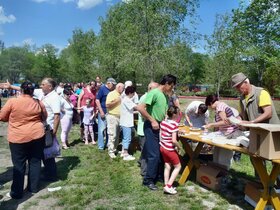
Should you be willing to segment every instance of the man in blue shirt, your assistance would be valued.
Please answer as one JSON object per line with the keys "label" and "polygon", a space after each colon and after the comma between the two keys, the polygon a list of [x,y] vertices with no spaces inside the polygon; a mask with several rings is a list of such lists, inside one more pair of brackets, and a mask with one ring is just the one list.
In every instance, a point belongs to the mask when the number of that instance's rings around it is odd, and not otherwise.
{"label": "man in blue shirt", "polygon": [[[114,89],[116,84],[116,83],[115,79],[111,78],[108,78],[106,84],[101,86],[96,97],[96,103],[98,110],[98,149],[103,150],[106,148],[108,141],[108,137],[106,129],[107,125],[106,119],[105,116],[107,112],[106,105],[106,100],[108,93]],[[104,145],[104,131],[106,136],[106,141]]]}

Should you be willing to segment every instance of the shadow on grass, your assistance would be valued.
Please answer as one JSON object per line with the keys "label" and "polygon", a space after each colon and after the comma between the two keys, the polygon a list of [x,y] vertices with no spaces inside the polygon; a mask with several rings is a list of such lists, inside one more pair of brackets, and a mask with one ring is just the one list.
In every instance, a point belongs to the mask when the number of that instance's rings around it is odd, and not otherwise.
{"label": "shadow on grass", "polygon": [[18,209],[18,206],[22,203],[29,199],[33,196],[32,194],[28,192],[29,193],[25,193],[22,199],[12,199],[1,201],[0,202],[0,209],[5,209],[14,210]]}
{"label": "shadow on grass", "polygon": [[244,172],[240,172],[233,169],[230,169],[228,177],[228,179],[223,183],[221,188],[218,193],[222,197],[228,201],[229,203],[234,204],[238,206],[243,209],[255,209],[247,203],[244,199],[245,194],[244,193],[245,186],[248,181],[248,180],[255,181],[255,177],[249,175]]}
{"label": "shadow on grass", "polygon": [[58,176],[60,180],[66,180],[70,171],[74,169],[80,162],[79,157],[75,156],[66,156],[62,158],[57,162]]}
{"label": "shadow on grass", "polygon": [[[246,183],[248,180],[255,181],[255,177],[251,176],[244,172],[237,171],[233,169],[230,169],[230,170],[227,177],[224,182],[223,182],[220,190],[216,191],[207,188],[200,184],[196,182],[196,170],[192,169],[188,178],[186,182],[191,181],[196,183],[205,189],[209,191],[211,191],[218,194],[224,199],[228,201],[231,205],[236,205],[243,209],[249,210],[254,209],[254,208],[247,203],[244,199],[244,190]],[[184,154],[186,155],[180,156],[180,158],[182,166],[180,173],[181,174],[182,174],[189,160],[189,159],[188,155]],[[205,163],[212,160],[211,159],[211,158],[207,160],[207,157],[205,160],[205,157],[199,156],[200,161]],[[178,182],[177,184],[175,181],[174,186],[178,186]]]}
{"label": "shadow on grass", "polygon": [[76,139],[69,144],[70,147],[71,145],[71,147],[81,143],[83,143],[83,141],[79,138],[77,139]]}
{"label": "shadow on grass", "polygon": [[[23,198],[19,199],[11,199],[5,196],[5,198],[2,198],[4,199],[0,201],[0,209],[5,209],[14,210],[18,209],[18,208],[20,204],[25,202],[31,198],[31,197],[35,195],[35,194],[29,192],[25,190],[23,196]],[[40,191],[44,189],[50,184],[51,184],[50,182],[40,181],[40,185],[39,190]],[[12,172],[9,177],[9,180],[12,180]],[[10,190],[9,188],[9,190],[8,193]]]}
{"label": "shadow on grass", "polygon": [[5,168],[8,169],[4,172],[0,174],[0,184],[2,185],[12,180],[13,169],[14,168],[10,166],[10,167]]}
{"label": "shadow on grass", "polygon": [[[67,156],[62,158],[57,162],[58,174],[59,180],[66,180],[70,171],[78,165],[80,161],[78,157],[74,156]],[[4,200],[0,201],[0,209],[3,209],[16,210],[20,204],[25,202],[33,196],[33,194],[28,192],[25,192],[22,199],[12,199],[6,200],[9,198],[4,198]],[[9,167],[7,171],[1,174],[0,175],[0,180],[1,182],[5,181],[7,182],[12,180],[12,167]],[[44,189],[49,185],[52,183],[50,182],[40,180],[40,191]]]}

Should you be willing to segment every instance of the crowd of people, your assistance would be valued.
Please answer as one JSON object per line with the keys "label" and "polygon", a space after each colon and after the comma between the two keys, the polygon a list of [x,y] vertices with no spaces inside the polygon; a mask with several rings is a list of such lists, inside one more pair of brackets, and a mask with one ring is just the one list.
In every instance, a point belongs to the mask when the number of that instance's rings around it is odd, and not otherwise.
{"label": "crowd of people", "polygon": [[[173,184],[181,168],[179,153],[180,146],[177,139],[179,122],[184,123],[189,126],[204,129],[214,129],[220,131],[229,138],[235,138],[242,134],[240,127],[230,124],[228,118],[233,116],[241,119],[243,123],[268,123],[279,124],[279,120],[269,93],[265,90],[250,84],[249,80],[242,72],[232,76],[232,87],[241,93],[239,111],[220,101],[216,95],[207,96],[205,102],[199,101],[192,101],[183,111],[180,107],[179,99],[173,91],[178,78],[170,74],[163,76],[159,83],[153,81],[148,85],[147,92],[139,98],[135,87],[131,81],[118,84],[114,78],[107,78],[103,84],[99,76],[93,81],[86,83],[67,84],[61,83],[57,84],[52,78],[43,78],[39,89],[35,89],[33,84],[25,81],[20,87],[12,86],[9,82],[0,84],[0,88],[12,89],[21,91],[20,97],[9,99],[0,112],[0,120],[9,122],[7,138],[9,142],[13,165],[13,181],[11,189],[7,196],[16,199],[23,197],[24,176],[27,161],[29,169],[27,190],[33,193],[38,191],[40,173],[42,160],[44,164],[44,179],[51,181],[57,180],[57,173],[55,157],[44,157],[44,124],[50,125],[55,140],[57,141],[57,132],[60,124],[61,129],[60,140],[62,149],[69,149],[69,133],[73,124],[80,123],[80,136],[85,145],[96,145],[99,150],[107,150],[109,158],[114,159],[119,155],[125,161],[132,161],[136,158],[129,153],[136,113],[138,117],[137,130],[141,155],[138,161],[141,167],[141,174],[143,178],[142,184],[152,190],[158,190],[157,182],[164,182],[163,190],[167,194],[177,194],[176,189]],[[229,168],[234,155],[240,158],[240,154],[236,154],[215,147],[213,161]],[[209,113],[208,108],[215,112],[214,122],[209,122]],[[122,150],[118,151],[120,131],[122,134]],[[94,135],[97,131],[97,139]]]}

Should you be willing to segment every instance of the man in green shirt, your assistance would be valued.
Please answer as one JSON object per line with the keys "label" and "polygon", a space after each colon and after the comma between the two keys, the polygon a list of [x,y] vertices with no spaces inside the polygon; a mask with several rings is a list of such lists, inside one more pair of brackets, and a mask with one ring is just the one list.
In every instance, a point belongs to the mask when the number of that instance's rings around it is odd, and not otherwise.
{"label": "man in green shirt", "polygon": [[150,190],[156,190],[159,188],[155,185],[160,175],[163,179],[163,168],[160,157],[159,134],[160,128],[159,126],[160,122],[164,120],[168,106],[168,93],[169,95],[176,84],[177,78],[169,73],[163,77],[160,83],[159,87],[152,90],[148,93],[144,102],[138,105],[137,109],[145,119],[144,126],[144,132],[146,140],[142,153],[143,157],[147,163],[147,170],[143,180],[143,185],[147,186]]}
{"label": "man in green shirt", "polygon": [[[137,130],[137,134],[139,139],[139,143],[141,151],[142,152],[144,145],[144,144],[146,140],[144,134],[144,120],[141,114],[139,112],[138,117]],[[148,86],[148,92],[147,92],[142,96],[140,97],[139,104],[144,103],[147,95],[149,91],[158,87],[160,85],[157,83],[152,81]],[[140,161],[138,161],[141,167],[141,174],[143,177],[146,173],[146,169],[147,167],[146,160],[142,157],[142,153],[139,160]]]}

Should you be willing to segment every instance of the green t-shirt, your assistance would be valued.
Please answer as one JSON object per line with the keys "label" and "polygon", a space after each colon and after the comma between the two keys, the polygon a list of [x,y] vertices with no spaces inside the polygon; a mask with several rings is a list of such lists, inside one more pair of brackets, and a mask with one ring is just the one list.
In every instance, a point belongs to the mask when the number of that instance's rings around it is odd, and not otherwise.
{"label": "green t-shirt", "polygon": [[156,88],[152,90],[147,94],[145,101],[147,112],[156,120],[160,122],[164,120],[168,107],[168,97],[162,92],[157,88]]}
{"label": "green t-shirt", "polygon": [[[141,136],[144,136],[144,128],[143,130],[144,124],[144,120],[141,114],[140,113],[139,111],[138,116],[137,130],[137,134]],[[140,97],[139,102],[139,104],[141,104],[145,102],[145,100],[147,93],[144,94],[144,95]]]}

